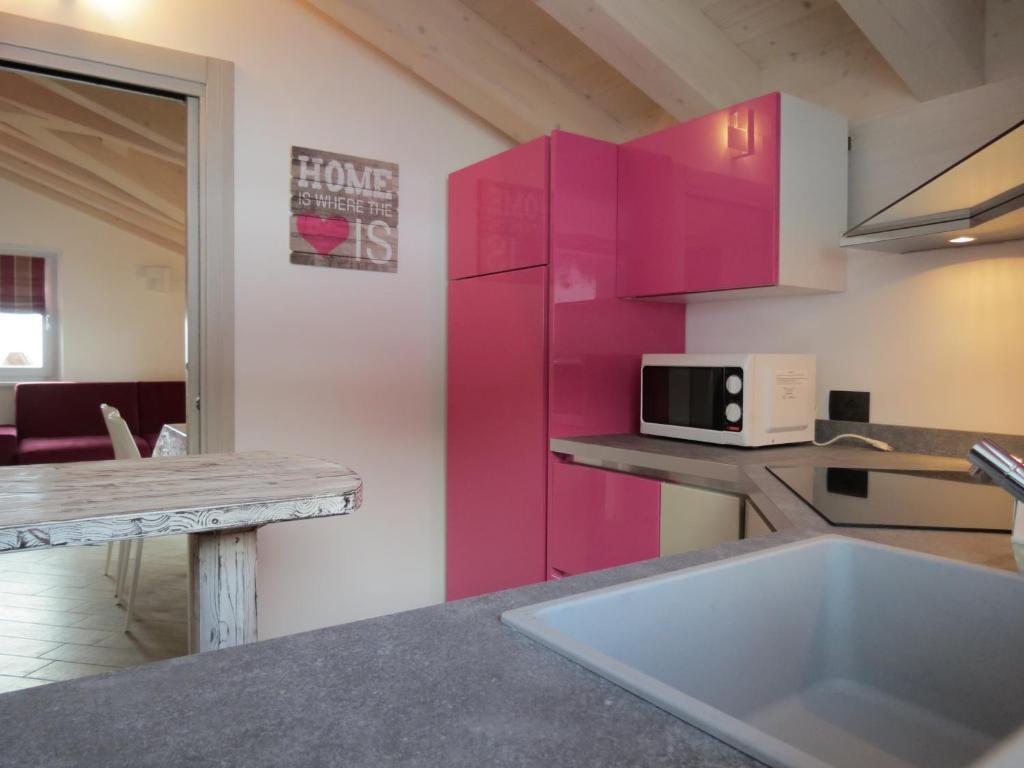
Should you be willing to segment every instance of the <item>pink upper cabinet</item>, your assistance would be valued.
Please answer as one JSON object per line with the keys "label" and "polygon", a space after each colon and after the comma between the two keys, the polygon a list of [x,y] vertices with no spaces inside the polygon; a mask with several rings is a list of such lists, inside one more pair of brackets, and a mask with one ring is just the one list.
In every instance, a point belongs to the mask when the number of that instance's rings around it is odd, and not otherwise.
{"label": "pink upper cabinet", "polygon": [[779,95],[773,94],[755,99],[744,106],[753,123],[753,152],[742,152],[729,146],[730,110],[724,110],[694,119],[620,146],[619,210],[621,258],[619,277],[619,291],[626,296],[648,296],[666,293],[708,291],[776,284],[778,275],[777,245],[779,158]]}
{"label": "pink upper cabinet", "polygon": [[685,341],[685,306],[621,300],[616,296],[616,212],[617,152],[614,144],[556,130],[551,139],[551,317],[549,333],[549,435],[555,437],[634,431],[638,425],[640,356],[646,352],[683,352]]}
{"label": "pink upper cabinet", "polygon": [[548,257],[548,165],[549,139],[542,137],[450,174],[448,189],[449,279],[458,279],[546,264]]}
{"label": "pink upper cabinet", "polygon": [[846,220],[846,120],[839,115],[783,94],[773,93],[686,122],[622,145],[619,151],[619,238],[618,295],[625,297],[650,297],[756,289],[763,293],[842,290],[846,272],[838,241]]}

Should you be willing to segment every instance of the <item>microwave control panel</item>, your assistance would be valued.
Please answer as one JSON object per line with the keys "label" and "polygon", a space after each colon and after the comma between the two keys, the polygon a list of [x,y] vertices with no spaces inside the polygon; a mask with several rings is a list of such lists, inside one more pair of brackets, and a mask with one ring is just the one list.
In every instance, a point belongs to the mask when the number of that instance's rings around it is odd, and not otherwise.
{"label": "microwave control panel", "polygon": [[724,390],[723,397],[725,422],[724,427],[725,431],[739,432],[743,429],[743,390],[744,384],[742,368],[723,368]]}

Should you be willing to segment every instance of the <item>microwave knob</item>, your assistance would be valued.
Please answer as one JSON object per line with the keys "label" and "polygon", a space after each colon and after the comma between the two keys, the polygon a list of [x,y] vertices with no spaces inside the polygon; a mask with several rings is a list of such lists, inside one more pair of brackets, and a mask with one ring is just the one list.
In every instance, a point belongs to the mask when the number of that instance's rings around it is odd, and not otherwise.
{"label": "microwave knob", "polygon": [[741,377],[737,375],[733,374],[727,377],[725,383],[725,388],[729,394],[735,395],[741,392],[743,385]]}
{"label": "microwave knob", "polygon": [[742,409],[740,405],[736,403],[731,403],[726,406],[725,413],[726,419],[731,423],[735,423],[739,421],[742,415]]}

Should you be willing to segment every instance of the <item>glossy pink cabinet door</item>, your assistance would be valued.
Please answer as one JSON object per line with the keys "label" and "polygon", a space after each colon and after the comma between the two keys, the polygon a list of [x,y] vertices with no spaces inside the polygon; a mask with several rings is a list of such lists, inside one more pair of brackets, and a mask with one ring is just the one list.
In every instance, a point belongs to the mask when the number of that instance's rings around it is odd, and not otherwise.
{"label": "glossy pink cabinet door", "polygon": [[546,333],[547,267],[539,267],[450,282],[449,286],[447,444],[447,598],[456,599],[544,580],[545,574],[546,484]]}
{"label": "glossy pink cabinet door", "polygon": [[458,279],[545,264],[548,258],[548,137],[542,137],[452,173],[449,177],[448,193],[449,279]]}
{"label": "glossy pink cabinet door", "polygon": [[780,95],[774,93],[686,122],[619,146],[619,233],[618,296],[629,297],[736,289],[778,284],[779,242]]}
{"label": "glossy pink cabinet door", "polygon": [[549,577],[573,575],[659,556],[660,538],[660,483],[655,480],[566,463],[552,458],[551,501],[548,532],[549,544]]}
{"label": "glossy pink cabinet door", "polygon": [[617,145],[556,130],[551,139],[551,245],[550,406],[550,437],[561,437],[635,431],[639,424],[639,380],[640,360],[642,353],[683,352],[685,343],[685,305],[627,301],[616,296],[616,265]]}

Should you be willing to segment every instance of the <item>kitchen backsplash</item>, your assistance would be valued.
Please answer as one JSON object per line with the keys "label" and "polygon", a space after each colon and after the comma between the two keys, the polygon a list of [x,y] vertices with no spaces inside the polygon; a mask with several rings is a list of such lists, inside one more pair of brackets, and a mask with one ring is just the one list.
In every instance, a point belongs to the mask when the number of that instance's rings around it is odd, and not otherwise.
{"label": "kitchen backsplash", "polygon": [[843,433],[855,433],[890,443],[897,451],[933,455],[966,458],[969,449],[981,439],[991,439],[1016,455],[1024,455],[1024,436],[994,433],[939,429],[847,421],[817,420],[816,425],[816,441],[823,442]]}

